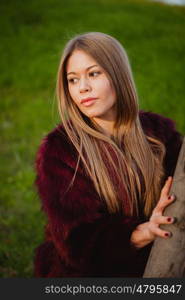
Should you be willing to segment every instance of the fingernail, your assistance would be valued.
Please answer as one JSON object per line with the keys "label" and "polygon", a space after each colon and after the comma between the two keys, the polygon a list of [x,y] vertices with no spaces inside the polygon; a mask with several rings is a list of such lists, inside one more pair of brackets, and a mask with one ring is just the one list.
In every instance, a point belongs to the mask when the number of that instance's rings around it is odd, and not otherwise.
{"label": "fingernail", "polygon": [[167,219],[168,222],[173,222],[173,218],[169,217]]}
{"label": "fingernail", "polygon": [[175,199],[175,195],[173,194],[170,196],[168,196],[168,200],[174,200]]}
{"label": "fingernail", "polygon": [[166,237],[170,237],[171,235],[171,233],[167,232],[164,234]]}

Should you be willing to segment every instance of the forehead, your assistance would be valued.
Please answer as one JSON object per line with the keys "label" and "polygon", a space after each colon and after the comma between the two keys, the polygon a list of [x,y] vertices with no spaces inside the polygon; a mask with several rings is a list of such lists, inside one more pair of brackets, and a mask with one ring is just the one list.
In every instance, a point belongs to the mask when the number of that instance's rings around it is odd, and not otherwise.
{"label": "forehead", "polygon": [[75,50],[69,58],[66,67],[66,71],[69,72],[79,72],[91,66],[92,65],[98,65],[98,64],[95,59],[84,51],[82,50]]}

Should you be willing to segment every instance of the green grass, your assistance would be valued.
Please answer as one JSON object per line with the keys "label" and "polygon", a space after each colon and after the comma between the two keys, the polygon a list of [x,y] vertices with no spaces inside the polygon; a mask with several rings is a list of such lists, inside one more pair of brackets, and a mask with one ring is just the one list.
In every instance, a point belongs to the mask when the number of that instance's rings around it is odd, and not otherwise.
{"label": "green grass", "polygon": [[165,5],[142,0],[85,0],[62,0],[34,0],[27,2],[20,0],[7,0],[6,2],[0,1],[0,9],[1,13],[0,24],[1,41],[0,46],[0,61],[1,71],[0,75],[1,143],[0,177],[1,181],[0,198],[1,203],[0,207],[0,277],[33,277],[33,258],[34,248],[42,242],[45,219],[40,210],[40,202],[33,185],[35,177],[34,166],[35,153],[43,136],[58,123],[58,117],[54,99],[56,75],[62,49],[67,40],[75,34],[90,31],[100,31],[110,34],[119,39],[127,51],[130,59],[142,109],[149,110],[168,116],[175,120],[180,133],[185,133],[185,125],[184,114],[185,110],[184,89],[185,75],[184,71],[185,63],[185,11],[183,7]]}

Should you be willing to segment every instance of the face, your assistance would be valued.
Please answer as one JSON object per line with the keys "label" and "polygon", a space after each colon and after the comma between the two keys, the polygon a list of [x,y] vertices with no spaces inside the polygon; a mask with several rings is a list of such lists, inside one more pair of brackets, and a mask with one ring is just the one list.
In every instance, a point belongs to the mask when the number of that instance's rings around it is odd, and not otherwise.
{"label": "face", "polygon": [[72,99],[76,104],[82,113],[88,117],[96,120],[96,118],[101,119],[114,121],[115,117],[115,110],[116,94],[114,89],[111,84],[109,79],[104,70],[93,58],[81,50],[75,50],[70,57],[67,63],[67,67],[66,67],[69,92]]}

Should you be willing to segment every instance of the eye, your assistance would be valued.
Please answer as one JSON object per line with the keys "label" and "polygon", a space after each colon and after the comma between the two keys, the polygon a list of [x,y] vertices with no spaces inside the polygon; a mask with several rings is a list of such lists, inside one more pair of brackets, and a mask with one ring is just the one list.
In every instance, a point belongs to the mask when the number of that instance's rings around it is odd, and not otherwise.
{"label": "eye", "polygon": [[100,74],[102,73],[99,71],[92,71],[94,72],[90,72],[89,75],[89,76],[94,77],[96,77]]}
{"label": "eye", "polygon": [[78,80],[78,78],[71,78],[67,79],[69,83],[75,84]]}

